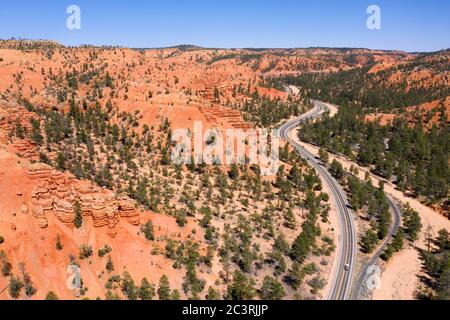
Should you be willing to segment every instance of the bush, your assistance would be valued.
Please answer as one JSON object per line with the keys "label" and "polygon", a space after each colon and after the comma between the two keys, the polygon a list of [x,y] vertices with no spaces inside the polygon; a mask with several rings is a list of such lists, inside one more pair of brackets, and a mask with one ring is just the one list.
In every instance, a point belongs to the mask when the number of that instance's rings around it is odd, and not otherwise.
{"label": "bush", "polygon": [[183,211],[179,213],[176,218],[176,221],[179,227],[184,227],[186,225],[187,221],[186,213]]}
{"label": "bush", "polygon": [[1,272],[4,277],[7,277],[11,275],[12,267],[11,263],[8,261],[6,253],[4,251],[0,251],[0,262],[2,266],[1,268]]}
{"label": "bush", "polygon": [[315,263],[311,263],[307,265],[304,268],[304,272],[308,275],[312,275],[318,272],[319,270],[316,265]]}
{"label": "bush", "polygon": [[14,299],[16,299],[20,298],[20,296],[22,289],[24,286],[24,285],[20,279],[13,276],[14,277],[11,277],[9,284],[9,292],[10,296]]}
{"label": "bush", "polygon": [[319,291],[320,290],[324,288],[326,283],[325,284],[325,280],[319,277],[315,277],[309,281],[308,280],[308,284],[311,288],[311,293],[313,294],[317,294]]}
{"label": "bush", "polygon": [[101,258],[105,256],[105,255],[110,253],[112,250],[112,249],[107,243],[104,247],[104,248],[98,250],[98,256]]}
{"label": "bush", "polygon": [[63,250],[63,245],[61,241],[60,237],[58,234],[56,241],[56,249],[59,251]]}
{"label": "bush", "polygon": [[82,244],[80,247],[79,259],[82,260],[86,259],[92,256],[93,255],[93,251],[91,246]]}

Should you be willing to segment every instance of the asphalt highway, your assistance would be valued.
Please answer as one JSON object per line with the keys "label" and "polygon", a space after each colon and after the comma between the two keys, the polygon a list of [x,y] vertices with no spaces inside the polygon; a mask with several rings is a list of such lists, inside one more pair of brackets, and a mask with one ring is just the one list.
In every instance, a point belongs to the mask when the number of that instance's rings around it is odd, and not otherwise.
{"label": "asphalt highway", "polygon": [[357,238],[354,225],[353,214],[350,208],[345,192],[337,181],[322,164],[321,161],[295,141],[289,137],[290,133],[298,127],[303,122],[309,119],[318,119],[329,109],[324,103],[317,101],[313,101],[315,107],[307,113],[294,120],[289,121],[280,128],[280,134],[283,139],[290,143],[305,160],[312,166],[313,166],[326,183],[329,190],[331,190],[331,199],[337,208],[340,219],[340,236],[338,258],[338,270],[334,275],[332,288],[328,300],[347,300],[351,298],[351,293],[353,281],[355,277],[357,248]]}
{"label": "asphalt highway", "polygon": [[[389,235],[381,245],[378,250],[362,268],[359,274],[356,274],[357,238],[353,218],[353,214],[351,210],[345,193],[339,183],[322,164],[320,160],[294,140],[290,138],[290,133],[298,127],[301,123],[311,119],[319,119],[329,109],[325,103],[318,101],[313,101],[314,108],[308,112],[296,119],[285,123],[280,129],[280,133],[281,137],[293,146],[297,151],[309,164],[313,166],[329,187],[328,188],[332,192],[331,197],[338,211],[340,223],[340,235],[338,259],[338,270],[333,279],[333,286],[328,300],[358,300],[362,298],[362,292],[367,286],[367,281],[371,275],[372,266],[377,265],[382,254],[399,229],[401,224],[401,211],[393,199],[388,197],[393,219],[391,226]],[[353,280],[357,277],[355,283]]]}

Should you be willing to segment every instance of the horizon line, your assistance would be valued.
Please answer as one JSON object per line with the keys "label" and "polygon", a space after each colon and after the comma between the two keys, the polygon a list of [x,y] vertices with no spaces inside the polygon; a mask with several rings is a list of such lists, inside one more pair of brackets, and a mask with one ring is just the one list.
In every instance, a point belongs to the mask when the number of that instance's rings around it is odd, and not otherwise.
{"label": "horizon line", "polygon": [[58,40],[44,39],[18,38],[12,37],[8,39],[4,38],[0,38],[0,41],[19,41],[42,42],[53,42],[60,45],[65,48],[81,48],[85,47],[100,48],[112,48],[136,50],[151,50],[174,49],[180,49],[184,48],[186,50],[192,49],[205,50],[247,50],[251,51],[274,50],[296,50],[319,49],[344,50],[364,50],[371,51],[394,52],[413,54],[437,53],[450,50],[448,47],[436,50],[426,51],[408,51],[400,49],[373,49],[365,47],[327,46],[288,47],[212,47],[190,44],[180,44],[164,46],[146,47],[138,47],[122,45],[94,44],[88,44],[68,45]]}

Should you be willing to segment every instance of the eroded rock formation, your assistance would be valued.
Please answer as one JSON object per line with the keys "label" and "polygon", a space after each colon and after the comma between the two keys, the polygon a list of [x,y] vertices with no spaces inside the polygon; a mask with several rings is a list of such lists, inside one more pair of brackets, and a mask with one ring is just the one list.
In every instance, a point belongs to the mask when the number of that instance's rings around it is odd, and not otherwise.
{"label": "eroded rock formation", "polygon": [[122,194],[118,196],[112,191],[96,187],[87,182],[76,180],[54,170],[47,165],[38,163],[39,164],[30,164],[27,169],[27,175],[30,180],[36,182],[35,186],[31,189],[31,211],[38,224],[42,229],[48,227],[48,217],[52,214],[56,216],[61,222],[70,227],[74,227],[75,213],[75,205],[77,201],[79,202],[82,216],[86,219],[92,219],[93,226],[99,228],[106,228],[107,233],[113,237],[117,234],[117,226],[121,218],[134,225],[138,225],[140,222],[139,212],[132,200]]}

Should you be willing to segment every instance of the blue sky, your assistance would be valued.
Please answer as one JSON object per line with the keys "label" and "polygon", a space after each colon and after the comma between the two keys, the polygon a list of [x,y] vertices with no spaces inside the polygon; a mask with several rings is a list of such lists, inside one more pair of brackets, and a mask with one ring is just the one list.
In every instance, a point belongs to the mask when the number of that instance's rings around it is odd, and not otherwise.
{"label": "blue sky", "polygon": [[[131,0],[125,1],[109,0],[43,0],[37,1],[3,0],[0,9],[0,38],[10,38],[53,39],[68,45],[90,44],[99,45],[119,45],[131,47],[159,47],[183,44],[193,44],[208,47],[232,48],[239,47],[302,47],[319,46],[342,47],[362,47],[374,49],[396,49],[408,51],[434,51],[450,47],[450,0],[308,0],[229,0],[225,1],[209,0]],[[372,4],[380,5],[382,15],[382,29],[374,32],[366,28],[367,17],[366,8]],[[66,25],[66,7],[76,3],[81,9],[81,30],[67,30]]]}

